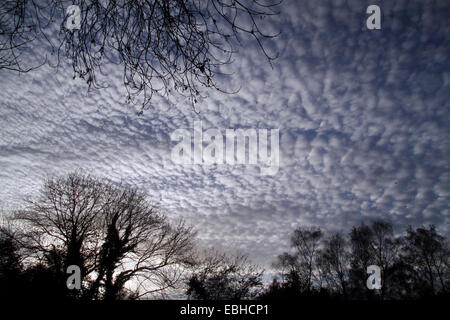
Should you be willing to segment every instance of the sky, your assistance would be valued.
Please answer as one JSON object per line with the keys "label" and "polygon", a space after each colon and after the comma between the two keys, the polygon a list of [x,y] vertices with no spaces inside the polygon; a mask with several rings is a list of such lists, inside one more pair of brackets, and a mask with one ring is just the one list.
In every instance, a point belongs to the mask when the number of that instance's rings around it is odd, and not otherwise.
{"label": "sky", "polygon": [[[288,249],[290,234],[299,226],[320,226],[324,231],[347,233],[353,225],[377,219],[389,220],[400,232],[410,225],[434,224],[447,238],[450,233],[450,1],[306,1],[284,0],[280,15],[267,27],[281,30],[281,35],[266,44],[272,52],[279,52],[279,57],[270,65],[254,42],[245,42],[227,70],[233,75],[219,78],[223,88],[242,87],[236,95],[207,91],[207,98],[198,103],[196,113],[188,102],[179,97],[154,97],[151,108],[137,116],[140,107],[127,104],[125,90],[122,86],[122,66],[108,64],[103,67],[107,89],[88,91],[85,82],[73,78],[72,69],[66,65],[57,70],[47,65],[25,75],[0,69],[0,207],[6,210],[20,206],[24,198],[36,196],[43,181],[48,176],[61,175],[79,169],[146,191],[157,206],[171,219],[183,218],[198,231],[198,242],[203,246],[212,246],[225,251],[247,253],[252,261],[267,268],[277,255]],[[192,129],[195,121],[202,121],[203,130],[215,128],[220,130],[246,128],[279,130],[279,171],[273,175],[262,175],[257,165],[180,165],[171,161],[171,151],[177,143],[169,138],[176,129]],[[368,30],[366,9],[371,3],[381,7],[381,30]],[[47,47],[44,43],[35,43],[34,54],[44,55]]]}

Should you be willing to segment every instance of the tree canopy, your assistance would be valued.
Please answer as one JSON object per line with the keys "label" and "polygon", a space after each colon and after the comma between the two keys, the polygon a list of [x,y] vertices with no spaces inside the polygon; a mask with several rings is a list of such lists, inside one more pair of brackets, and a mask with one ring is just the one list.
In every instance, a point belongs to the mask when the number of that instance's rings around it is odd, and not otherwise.
{"label": "tree canopy", "polygon": [[77,172],[62,177],[47,179],[38,198],[30,200],[25,208],[16,212],[13,219],[23,226],[19,242],[29,253],[27,258],[45,264],[64,284],[68,266],[75,265],[80,268],[83,281],[81,290],[76,291],[77,298],[114,300],[123,296],[130,288],[125,286],[131,282],[135,285],[133,293],[136,297],[174,287],[180,279],[182,266],[189,267],[192,263],[193,238],[195,233],[181,221],[176,224],[170,224],[165,216],[158,211],[149,201],[146,194],[139,190],[115,185],[107,181]]}

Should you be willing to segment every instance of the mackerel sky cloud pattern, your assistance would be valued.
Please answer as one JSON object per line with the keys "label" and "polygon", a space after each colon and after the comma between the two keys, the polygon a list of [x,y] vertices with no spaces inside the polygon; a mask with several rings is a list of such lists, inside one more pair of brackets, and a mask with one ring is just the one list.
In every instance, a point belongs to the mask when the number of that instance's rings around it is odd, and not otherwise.
{"label": "mackerel sky cloud pattern", "polygon": [[[282,30],[281,36],[267,44],[271,51],[280,53],[272,69],[254,43],[245,43],[229,70],[234,75],[221,79],[223,88],[242,88],[236,95],[226,95],[208,91],[209,97],[198,104],[196,114],[188,102],[178,97],[155,97],[149,110],[138,116],[138,107],[126,105],[120,65],[105,65],[104,72],[108,89],[88,92],[84,82],[72,79],[71,67],[63,67],[58,70],[45,66],[31,73],[19,75],[5,70],[0,71],[1,123],[0,150],[0,202],[3,209],[15,208],[25,196],[34,196],[45,176],[64,174],[77,168],[146,190],[157,205],[173,219],[182,217],[199,230],[199,242],[233,252],[239,249],[264,266],[269,266],[276,255],[287,249],[289,235],[298,225],[317,225],[327,230],[347,232],[353,224],[374,219],[387,219],[403,230],[408,225],[435,224],[442,233],[449,236],[450,167],[450,1],[304,1],[284,0],[281,14],[271,27]],[[275,176],[261,176],[258,166],[200,165],[183,166],[171,163],[170,154],[175,142],[170,140],[171,133],[178,128],[192,129],[195,121],[202,121],[203,130],[233,128],[280,129],[280,167]],[[366,8],[373,3],[379,5],[382,13],[381,30],[367,30],[366,25]],[[35,51],[45,54],[45,44],[36,43]]]}

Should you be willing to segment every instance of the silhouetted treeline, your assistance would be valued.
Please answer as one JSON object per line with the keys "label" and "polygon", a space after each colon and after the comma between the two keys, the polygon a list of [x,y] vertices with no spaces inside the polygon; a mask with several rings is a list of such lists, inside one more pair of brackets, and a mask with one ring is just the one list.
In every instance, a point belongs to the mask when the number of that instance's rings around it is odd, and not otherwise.
{"label": "silhouetted treeline", "polygon": [[[78,171],[65,176],[47,179],[44,184],[38,197],[27,201],[23,208],[12,213],[7,222],[0,226],[0,287],[1,295],[6,298],[17,298],[30,297],[34,299],[43,298],[90,300],[111,300],[135,298],[177,287],[184,270],[194,265],[193,254],[195,233],[181,221],[172,224],[148,199],[146,194],[142,191],[114,184],[105,179],[99,179]],[[70,266],[77,266],[80,282],[73,278],[74,288],[69,288],[67,284]]]}
{"label": "silhouetted treeline", "polygon": [[186,282],[187,288],[186,292],[189,299],[202,300],[238,300],[255,298],[262,290],[263,284],[262,280],[263,270],[256,266],[248,263],[246,255],[240,255],[233,257],[213,251],[204,253],[202,258],[197,260],[196,270],[191,273]]}
{"label": "silhouetted treeline", "polygon": [[[363,224],[353,227],[347,236],[340,233],[324,235],[320,228],[301,227],[295,230],[291,238],[291,251],[278,256],[274,266],[281,274],[276,278],[259,298],[278,299],[312,298],[323,299],[357,299],[361,300],[382,299],[418,299],[448,296],[450,286],[449,247],[445,238],[437,232],[434,226],[414,228],[408,227],[404,235],[394,236],[392,224],[384,221],[374,221],[369,225]],[[371,265],[377,265],[381,271],[381,289],[369,289],[367,285],[368,274],[367,267]]]}
{"label": "silhouetted treeline", "polygon": [[[323,299],[352,300],[419,299],[448,297],[450,285],[449,246],[444,236],[440,235],[434,226],[409,228],[402,234],[395,235],[391,223],[378,221],[353,227],[349,233],[325,234],[319,227],[300,227],[293,231],[290,241],[291,250],[277,256],[272,266],[279,274],[265,287],[263,281],[263,270],[249,262],[245,255],[231,256],[214,251],[199,252],[195,245],[195,232],[183,222],[173,224],[149,202],[145,193],[79,172],[61,177],[47,179],[38,197],[27,201],[22,209],[14,211],[0,225],[0,299],[105,300],[136,299],[172,289],[186,294],[189,299],[209,300],[274,299]],[[380,267],[381,289],[368,289],[367,282],[369,276],[367,269],[371,264]],[[81,281],[78,288],[68,289],[68,266],[79,266]]]}

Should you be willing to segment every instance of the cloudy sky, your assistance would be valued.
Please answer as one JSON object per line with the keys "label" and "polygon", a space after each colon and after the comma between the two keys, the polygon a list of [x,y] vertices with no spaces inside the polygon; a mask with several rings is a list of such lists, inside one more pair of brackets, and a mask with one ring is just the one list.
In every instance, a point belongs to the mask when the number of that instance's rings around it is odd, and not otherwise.
{"label": "cloudy sky", "polygon": [[[21,75],[5,70],[0,70],[0,205],[5,209],[17,207],[25,196],[35,196],[45,176],[63,174],[79,168],[147,191],[160,208],[171,218],[183,217],[199,231],[199,242],[231,251],[239,250],[248,253],[252,260],[264,266],[270,265],[276,255],[287,249],[289,236],[296,226],[317,225],[325,230],[347,232],[353,224],[374,219],[388,219],[402,230],[408,225],[435,224],[442,233],[449,235],[450,165],[450,2],[446,0],[434,1],[304,1],[284,0],[282,12],[271,27],[282,29],[282,34],[267,46],[281,54],[271,68],[255,43],[245,43],[228,69],[235,74],[222,80],[222,88],[242,87],[239,93],[231,96],[208,91],[208,97],[197,106],[198,115],[187,102],[177,97],[154,99],[151,109],[138,116],[139,106],[126,105],[121,66],[107,65],[104,70],[109,85],[107,89],[88,92],[84,82],[72,79],[72,69],[64,66],[57,71],[46,65],[36,71]],[[280,168],[276,175],[262,176],[257,166],[232,166],[178,165],[171,162],[171,151],[177,142],[169,140],[171,133],[180,128],[192,130],[194,121],[202,121],[203,130],[232,128],[280,129]],[[366,9],[369,4],[378,4],[382,11],[381,30],[368,30]],[[35,52],[45,52],[45,45],[36,43]]]}

